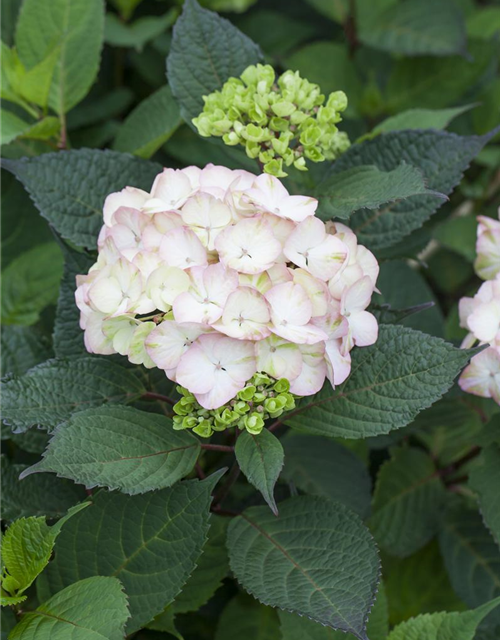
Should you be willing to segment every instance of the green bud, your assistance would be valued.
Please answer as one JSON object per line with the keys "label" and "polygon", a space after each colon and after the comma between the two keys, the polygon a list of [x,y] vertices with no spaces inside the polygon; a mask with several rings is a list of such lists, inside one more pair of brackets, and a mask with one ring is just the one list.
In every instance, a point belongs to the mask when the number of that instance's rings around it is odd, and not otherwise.
{"label": "green bud", "polygon": [[300,171],[307,171],[306,162],[304,158],[305,157],[300,157],[295,160],[294,161],[294,167]]}
{"label": "green bud", "polygon": [[243,137],[247,140],[251,142],[261,142],[265,136],[265,132],[263,128],[252,124],[248,124],[245,129],[243,133]]}
{"label": "green bud", "polygon": [[279,178],[287,176],[282,167],[283,163],[283,159],[274,159],[264,165],[264,172]]}
{"label": "green bud", "polygon": [[294,125],[298,125],[302,124],[305,120],[309,118],[309,115],[303,111],[299,110],[296,110],[290,117],[290,123]]}
{"label": "green bud", "polygon": [[319,126],[310,126],[301,133],[300,137],[300,141],[305,147],[309,147],[314,146],[317,144],[321,137],[322,132]]}
{"label": "green bud", "polygon": [[269,128],[274,131],[281,132],[285,132],[289,130],[290,125],[290,121],[283,118],[277,117],[275,116],[270,119],[269,124]]}
{"label": "green bud", "polygon": [[265,410],[272,414],[279,411],[280,413],[285,408],[287,401],[286,397],[283,394],[274,398],[269,398],[265,400],[264,405]]}
{"label": "green bud", "polygon": [[273,149],[268,149],[268,150],[260,152],[258,158],[259,156],[259,161],[264,164],[271,161],[275,157],[275,153]]}
{"label": "green bud", "polygon": [[199,424],[197,419],[193,416],[185,416],[183,419],[182,424],[182,428],[187,429],[185,428],[189,428],[191,429],[195,427]]}
{"label": "green bud", "polygon": [[348,103],[346,94],[342,91],[337,91],[330,94],[326,105],[328,108],[332,108],[337,111],[343,112],[346,108]]}
{"label": "green bud", "polygon": [[267,392],[265,391],[257,391],[254,395],[253,399],[255,403],[263,403],[268,396]]}
{"label": "green bud", "polygon": [[290,382],[285,378],[281,378],[274,384],[273,389],[279,393],[288,392],[290,388]]}
{"label": "green bud", "polygon": [[240,143],[241,141],[240,137],[234,131],[224,134],[223,137],[222,136],[224,143],[228,145],[229,146],[234,146]]}
{"label": "green bud", "polygon": [[236,414],[240,415],[244,415],[244,414],[249,412],[250,408],[247,402],[242,400],[236,402],[233,406],[233,410]]}
{"label": "green bud", "polygon": [[202,422],[198,423],[198,425],[193,428],[193,431],[202,437],[207,438],[211,436],[213,432],[212,425],[209,420],[203,420]]}
{"label": "green bud", "polygon": [[254,412],[244,418],[244,425],[248,432],[255,435],[259,434],[262,430],[264,426],[264,421],[261,415],[258,412]]}
{"label": "green bud", "polygon": [[181,430],[184,428],[183,423],[183,417],[178,415],[174,415],[172,418],[173,425],[173,429],[176,430]]}
{"label": "green bud", "polygon": [[256,390],[256,387],[253,385],[248,385],[238,392],[237,397],[241,400],[246,401],[250,401],[253,397]]}
{"label": "green bud", "polygon": [[188,415],[191,412],[193,405],[190,403],[183,402],[184,399],[182,399],[176,403],[173,407],[173,410],[177,415],[182,416]]}
{"label": "green bud", "polygon": [[273,67],[270,65],[264,65],[258,64],[247,67],[240,77],[247,86],[256,85],[260,83],[268,90],[272,87],[275,77],[275,73]]}
{"label": "green bud", "polygon": [[271,108],[274,113],[279,117],[284,117],[289,116],[296,110],[296,106],[292,102],[283,100],[272,105]]}
{"label": "green bud", "polygon": [[308,147],[304,149],[304,154],[306,157],[314,162],[321,162],[325,160],[325,157],[320,151],[317,147]]}
{"label": "green bud", "polygon": [[247,141],[245,145],[245,148],[247,156],[253,159],[257,158],[261,150],[260,146],[259,144],[255,142]]}
{"label": "green bud", "polygon": [[272,382],[272,378],[269,376],[263,373],[257,373],[253,376],[252,381],[252,383],[257,387],[265,385],[267,385]]}

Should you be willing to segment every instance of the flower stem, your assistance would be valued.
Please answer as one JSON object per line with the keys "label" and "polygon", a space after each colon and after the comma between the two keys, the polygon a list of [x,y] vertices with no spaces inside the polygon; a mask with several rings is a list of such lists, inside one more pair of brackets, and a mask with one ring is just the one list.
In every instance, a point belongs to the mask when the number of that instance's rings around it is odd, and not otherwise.
{"label": "flower stem", "polygon": [[226,445],[208,444],[203,444],[202,442],[201,447],[202,449],[211,451],[232,452],[234,451],[234,447]]}
{"label": "flower stem", "polygon": [[168,403],[172,406],[176,404],[176,402],[172,399],[167,396],[153,392],[147,392],[141,396],[141,399],[146,399],[157,400]]}

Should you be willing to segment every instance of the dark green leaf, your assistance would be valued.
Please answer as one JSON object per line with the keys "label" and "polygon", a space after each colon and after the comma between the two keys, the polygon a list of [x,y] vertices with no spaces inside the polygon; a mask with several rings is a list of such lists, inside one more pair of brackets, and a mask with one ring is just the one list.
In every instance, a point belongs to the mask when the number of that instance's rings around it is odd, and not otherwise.
{"label": "dark green leaf", "polygon": [[333,391],[328,383],[323,390],[311,398],[304,399],[295,410],[285,417],[286,424],[303,431],[331,437],[360,438],[389,433],[410,423],[418,413],[440,398],[450,387],[457,375],[471,357],[473,352],[456,348],[440,339],[397,325],[380,325],[377,344],[366,348],[358,348],[354,351],[351,377]]}
{"label": "dark green leaf", "polygon": [[1,518],[10,521],[21,517],[38,516],[46,516],[51,519],[61,517],[71,506],[84,499],[86,495],[82,488],[76,486],[72,483],[49,475],[33,478],[27,478],[20,481],[19,476],[27,467],[22,464],[12,464],[6,457],[2,456],[1,473],[1,481],[3,489],[1,508]]}
{"label": "dark green leaf", "polygon": [[262,56],[258,46],[226,20],[214,13],[200,7],[196,0],[187,0],[184,5],[183,13],[174,27],[172,44],[167,63],[168,80],[174,96],[179,103],[182,117],[189,123],[203,110],[203,96],[221,88],[228,78],[239,76],[247,66],[261,61]]}
{"label": "dark green leaf", "polygon": [[149,158],[169,139],[181,123],[179,109],[168,86],[165,86],[141,102],[129,115],[119,129],[113,145],[114,150],[128,152],[143,158]]}
{"label": "dark green leaf", "polygon": [[266,507],[252,507],[231,522],[228,532],[228,544],[231,568],[239,582],[262,603],[307,616],[322,624],[351,633],[360,640],[367,640],[366,624],[371,607],[374,601],[378,582],[379,562],[373,540],[357,515],[343,505],[320,497],[299,496],[280,503],[280,516],[276,518]]}
{"label": "dark green leaf", "polygon": [[500,495],[499,491],[500,483],[500,444],[493,443],[484,449],[478,461],[478,465],[473,468],[470,475],[469,484],[473,490],[477,493],[480,507],[486,525],[500,547]]}
{"label": "dark green leaf", "polygon": [[178,483],[171,488],[139,496],[129,496],[101,491],[94,496],[92,506],[74,518],[63,530],[57,542],[55,558],[44,575],[47,579],[41,586],[41,596],[57,592],[79,579],[96,575],[112,575],[120,579],[128,596],[131,618],[127,626],[127,634],[138,630],[163,610],[176,596],[194,569],[207,537],[211,492],[221,473],[217,473],[203,481],[194,480]]}
{"label": "dark green leaf", "polygon": [[105,22],[104,38],[106,43],[119,47],[134,47],[138,52],[142,51],[144,45],[166,31],[174,22],[177,14],[174,8],[162,16],[149,16],[140,18],[130,24],[121,21],[116,14],[110,13],[106,13]]}
{"label": "dark green leaf", "polygon": [[111,193],[118,191],[128,185],[149,190],[154,178],[162,169],[159,165],[125,154],[109,151],[82,149],[58,153],[44,154],[38,157],[4,162],[5,166],[23,183],[40,212],[55,228],[63,237],[70,240],[77,245],[94,249],[97,243],[97,235],[103,223],[102,210],[105,198]]}
{"label": "dark green leaf", "polygon": [[333,218],[347,219],[355,211],[362,209],[378,209],[382,204],[391,203],[417,195],[430,195],[434,197],[444,199],[440,194],[429,191],[426,187],[422,171],[409,164],[403,163],[391,171],[380,171],[375,165],[354,167],[338,174],[334,174],[320,184],[314,195],[319,201],[319,208],[318,215],[321,219],[326,220]]}
{"label": "dark green leaf", "polygon": [[425,545],[437,532],[442,509],[446,496],[445,488],[437,474],[433,461],[424,451],[414,448],[393,449],[391,459],[383,464],[378,473],[372,505],[372,516],[370,520],[370,527],[377,542],[386,551],[392,555],[403,557],[410,555]]}
{"label": "dark green leaf", "polygon": [[133,373],[108,359],[91,357],[83,357],[71,359],[54,359],[37,366],[21,377],[15,377],[3,383],[3,420],[17,432],[25,431],[34,425],[40,425],[48,429],[52,429],[69,418],[75,411],[100,406],[106,403],[127,403],[139,397],[146,392],[140,381]]}
{"label": "dark green leaf", "polygon": [[259,435],[253,435],[246,431],[241,434],[236,442],[235,451],[236,457],[241,470],[247,478],[261,493],[274,514],[278,515],[278,509],[274,497],[274,488],[283,466],[284,458],[283,448],[279,440],[268,430],[264,429]]}
{"label": "dark green leaf", "polygon": [[500,595],[500,551],[493,538],[483,523],[480,515],[477,511],[465,508],[449,511],[439,534],[439,541],[441,550],[451,583],[458,596],[470,607],[476,607]]}
{"label": "dark green leaf", "polygon": [[229,602],[222,612],[218,622],[215,640],[234,640],[234,638],[246,638],[254,640],[275,640],[280,637],[279,621],[276,611],[259,603],[252,598],[245,594],[239,594]]}
{"label": "dark green leaf", "polygon": [[[424,131],[412,131],[390,132],[353,146],[336,161],[326,179],[352,168],[367,165],[375,165],[382,171],[394,171],[403,161],[422,170],[427,187],[433,191],[449,195],[461,179],[464,171],[472,160],[489,140],[488,136],[479,137],[475,136],[461,137],[447,132],[430,130]],[[359,210],[351,216],[350,225],[358,236],[358,241],[372,249],[380,249],[394,244],[422,225],[437,209],[443,201],[434,196],[418,195],[405,200],[384,206],[376,210]]]}
{"label": "dark green leaf", "polygon": [[16,326],[7,326],[2,328],[1,337],[1,376],[8,374],[21,375],[34,366],[43,362],[53,356],[53,352],[50,340],[39,331],[32,327]]}
{"label": "dark green leaf", "polygon": [[434,129],[438,130],[445,129],[452,120],[478,105],[466,105],[464,106],[435,110],[431,109],[415,108],[397,114],[388,118],[376,126],[366,137],[373,137],[381,133],[385,133],[391,131],[395,131],[419,129]]}
{"label": "dark green leaf", "polygon": [[164,416],[147,413],[133,408],[108,405],[75,413],[70,419],[55,430],[42,460],[22,473],[21,478],[40,472],[54,472],[60,477],[71,479],[90,488],[98,486],[116,489],[131,495],[169,487],[190,473],[197,459],[200,449],[199,441],[188,431],[174,431],[171,420]]}
{"label": "dark green leaf", "polygon": [[330,439],[316,436],[303,435],[291,432],[284,440],[285,458],[286,463],[283,472],[283,478],[294,484],[301,490],[310,495],[321,495],[342,503],[357,513],[364,519],[369,515],[371,499],[371,480],[366,468],[359,458],[345,447]]}

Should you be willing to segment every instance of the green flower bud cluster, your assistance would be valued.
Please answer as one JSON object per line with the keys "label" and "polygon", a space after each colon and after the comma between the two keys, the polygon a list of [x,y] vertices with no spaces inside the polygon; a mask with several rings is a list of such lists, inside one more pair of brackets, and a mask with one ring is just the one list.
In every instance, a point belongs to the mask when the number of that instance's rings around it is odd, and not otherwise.
{"label": "green flower bud cluster", "polygon": [[284,411],[292,410],[295,406],[295,396],[289,392],[290,384],[288,380],[284,379],[277,380],[265,374],[257,373],[237,395],[232,401],[214,410],[208,410],[202,407],[188,390],[180,386],[176,388],[182,397],[173,407],[175,414],[173,418],[173,425],[175,430],[191,429],[200,436],[208,438],[216,431],[223,431],[232,427],[237,427],[241,430],[245,429],[252,434],[257,434],[262,431],[266,419],[280,417]]}
{"label": "green flower bud cluster", "polygon": [[300,77],[299,72],[285,71],[275,83],[275,70],[269,65],[251,65],[237,78],[230,78],[220,90],[203,97],[204,111],[193,122],[202,137],[220,136],[227,145],[243,145],[249,158],[258,158],[264,167],[264,171],[277,177],[286,177],[283,167],[295,166],[298,170],[307,170],[306,159],[316,162],[335,159],[351,145],[347,135],[339,131],[336,124],[341,121],[341,113],[347,108],[347,98],[343,91],[332,92],[326,101],[318,85]]}

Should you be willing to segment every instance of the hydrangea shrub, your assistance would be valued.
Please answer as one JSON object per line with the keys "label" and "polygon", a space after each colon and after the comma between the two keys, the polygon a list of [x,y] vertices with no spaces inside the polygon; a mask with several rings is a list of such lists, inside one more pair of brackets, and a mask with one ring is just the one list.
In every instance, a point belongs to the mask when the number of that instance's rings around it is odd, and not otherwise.
{"label": "hydrangea shrub", "polygon": [[276,0],[192,0],[168,4],[150,0],[26,0],[2,4],[2,427],[3,541],[1,571],[2,639],[21,640],[57,638],[222,640],[355,638],[359,640],[491,640],[500,636],[500,523],[498,501],[500,458],[500,221],[497,9],[495,3],[415,0],[283,3]]}

